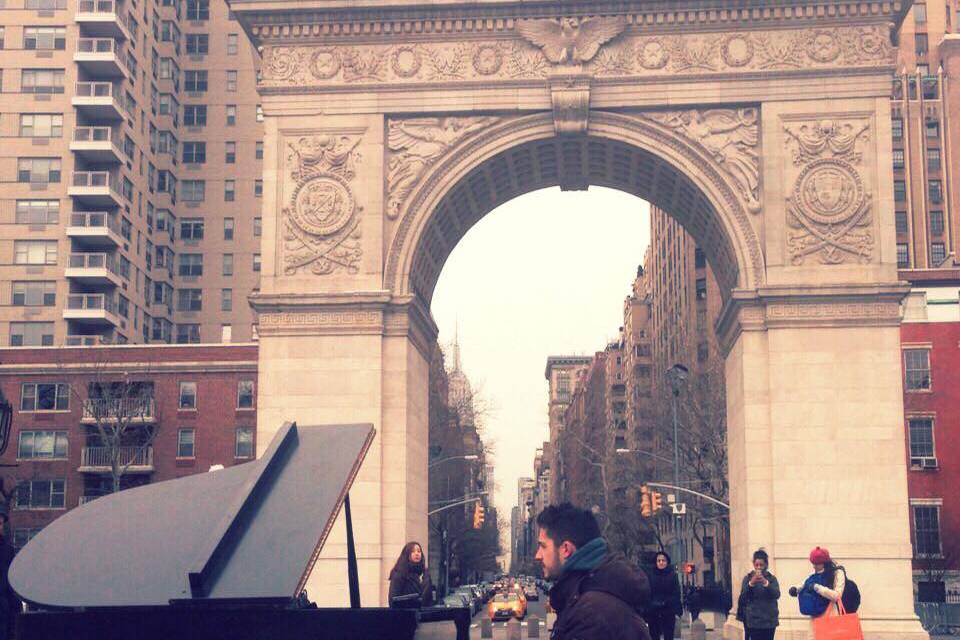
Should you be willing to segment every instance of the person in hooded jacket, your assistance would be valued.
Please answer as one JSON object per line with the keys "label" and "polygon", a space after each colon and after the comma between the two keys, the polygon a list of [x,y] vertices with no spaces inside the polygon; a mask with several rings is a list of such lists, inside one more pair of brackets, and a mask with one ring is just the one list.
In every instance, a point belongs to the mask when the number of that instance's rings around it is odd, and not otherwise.
{"label": "person in hooded jacket", "polygon": [[565,504],[547,506],[538,516],[539,533],[535,560],[541,565],[545,579],[555,581],[548,595],[550,604],[557,615],[550,640],[650,640],[647,627],[640,613],[646,604],[650,592],[645,574],[634,568],[621,556],[611,553],[591,512]]}
{"label": "person in hooded jacket", "polygon": [[678,577],[672,565],[670,557],[666,552],[661,551],[656,554],[655,567],[647,571],[651,591],[650,602],[644,613],[645,618],[650,630],[653,640],[673,640],[674,636],[676,620],[682,613],[681,591]]}
{"label": "person in hooded jacket", "polygon": [[[426,567],[421,545],[416,542],[409,542],[404,547],[397,561],[389,574],[389,606],[394,607],[405,608],[423,606],[429,606],[432,602],[432,586],[429,573]],[[413,599],[409,596],[419,596]]]}

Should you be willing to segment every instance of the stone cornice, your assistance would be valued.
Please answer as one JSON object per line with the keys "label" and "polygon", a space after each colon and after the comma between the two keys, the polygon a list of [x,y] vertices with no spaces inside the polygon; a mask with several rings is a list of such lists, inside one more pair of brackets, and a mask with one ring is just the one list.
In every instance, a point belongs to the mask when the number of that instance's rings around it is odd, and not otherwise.
{"label": "stone cornice", "polygon": [[821,287],[764,287],[754,291],[735,290],[726,302],[716,323],[716,332],[725,357],[742,332],[749,331],[765,331],[769,329],[799,327],[899,326],[902,318],[901,303],[911,288],[905,284],[884,285],[825,285]]}

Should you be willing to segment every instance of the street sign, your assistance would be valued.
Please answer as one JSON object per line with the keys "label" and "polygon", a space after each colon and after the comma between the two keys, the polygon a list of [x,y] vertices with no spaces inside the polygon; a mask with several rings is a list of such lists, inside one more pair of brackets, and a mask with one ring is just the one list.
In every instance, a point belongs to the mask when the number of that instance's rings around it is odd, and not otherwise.
{"label": "street sign", "polygon": [[673,515],[686,515],[686,503],[673,503],[671,506]]}

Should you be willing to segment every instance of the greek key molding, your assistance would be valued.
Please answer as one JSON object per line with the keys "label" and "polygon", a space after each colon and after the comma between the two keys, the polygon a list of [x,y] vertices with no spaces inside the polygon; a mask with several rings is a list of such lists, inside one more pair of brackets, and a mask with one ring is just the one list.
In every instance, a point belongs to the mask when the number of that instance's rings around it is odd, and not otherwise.
{"label": "greek key molding", "polygon": [[345,310],[341,311],[321,311],[264,313],[259,315],[259,324],[261,334],[265,333],[302,330],[312,331],[320,329],[344,329],[349,328],[380,329],[383,325],[383,312],[374,310]]}
{"label": "greek key molding", "polygon": [[[472,38],[444,41],[417,39],[416,34],[396,34],[379,40],[403,40],[395,45],[388,42],[297,44],[295,38],[265,45],[260,90],[366,84],[410,84],[545,79],[553,69],[576,69],[598,78],[635,77],[648,78],[737,73],[863,67],[895,64],[895,51],[883,26],[842,26],[814,29],[774,30],[711,34],[670,32],[650,35],[649,29],[616,32],[617,20],[591,35],[583,35],[584,28],[596,22],[585,20],[577,27],[560,27],[561,21],[521,21],[497,39]],[[530,24],[554,24],[555,30],[538,38],[530,37]]]}

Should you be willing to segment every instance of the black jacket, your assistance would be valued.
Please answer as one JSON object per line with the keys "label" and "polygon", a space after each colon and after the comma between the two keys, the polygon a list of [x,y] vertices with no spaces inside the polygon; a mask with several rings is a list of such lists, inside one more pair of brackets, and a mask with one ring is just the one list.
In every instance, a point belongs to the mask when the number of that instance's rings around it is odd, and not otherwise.
{"label": "black jacket", "polygon": [[[424,572],[422,576],[414,572],[408,572],[405,574],[393,575],[390,580],[389,597],[390,607],[395,606],[394,601],[395,597],[417,594],[420,598],[419,606],[429,606],[432,602],[432,585],[428,570]],[[398,606],[412,606],[408,604]]]}
{"label": "black jacket", "polygon": [[679,580],[673,567],[669,566],[662,570],[654,567],[646,572],[650,585],[651,594],[649,605],[646,611],[647,616],[659,616],[670,612],[677,616],[682,615],[682,604]]}
{"label": "black jacket", "polygon": [[591,571],[574,571],[562,576],[549,593],[550,603],[558,615],[551,636],[551,640],[650,640],[648,629],[639,612],[643,610],[649,596],[649,587],[645,573],[635,569],[622,558],[617,556],[609,556]]}
{"label": "black jacket", "polygon": [[749,573],[742,579],[741,592],[743,598],[740,602],[745,610],[739,612],[746,627],[752,629],[775,629],[779,624],[778,600],[780,596],[780,591],[778,581],[772,573],[765,571],[763,575],[768,580],[768,587],[761,584],[750,585],[750,580],[754,572]]}

